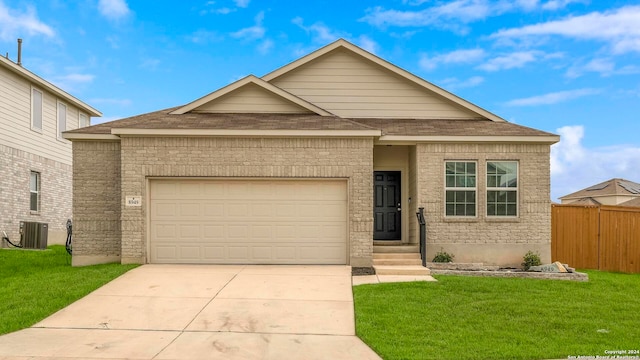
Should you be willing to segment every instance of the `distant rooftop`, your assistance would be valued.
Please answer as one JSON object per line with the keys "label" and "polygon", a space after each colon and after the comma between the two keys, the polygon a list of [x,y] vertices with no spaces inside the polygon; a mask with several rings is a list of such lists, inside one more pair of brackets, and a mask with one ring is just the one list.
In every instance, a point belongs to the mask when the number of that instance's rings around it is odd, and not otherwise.
{"label": "distant rooftop", "polygon": [[614,178],[578,191],[561,197],[559,199],[594,198],[604,196],[627,195],[636,196],[640,197],[640,184],[626,179]]}

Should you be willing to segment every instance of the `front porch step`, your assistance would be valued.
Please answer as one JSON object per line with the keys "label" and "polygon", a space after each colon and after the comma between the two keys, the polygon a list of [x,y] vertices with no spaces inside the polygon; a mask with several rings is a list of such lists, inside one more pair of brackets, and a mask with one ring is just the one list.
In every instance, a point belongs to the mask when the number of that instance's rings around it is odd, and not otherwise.
{"label": "front porch step", "polygon": [[374,253],[373,255],[373,259],[420,259],[420,254],[418,253]]}
{"label": "front porch step", "polygon": [[407,266],[420,265],[421,267],[422,262],[420,258],[416,259],[410,259],[412,258],[406,259],[407,258],[393,259],[375,259],[374,257],[373,262],[373,266],[384,265],[393,265],[400,266],[407,265]]}
{"label": "front porch step", "polygon": [[377,275],[430,275],[431,271],[427,268],[417,265],[406,265],[402,266],[392,265],[374,265],[373,267]]}
{"label": "front porch step", "polygon": [[420,249],[419,245],[415,245],[411,244],[412,245],[373,245],[373,253],[419,253]]}

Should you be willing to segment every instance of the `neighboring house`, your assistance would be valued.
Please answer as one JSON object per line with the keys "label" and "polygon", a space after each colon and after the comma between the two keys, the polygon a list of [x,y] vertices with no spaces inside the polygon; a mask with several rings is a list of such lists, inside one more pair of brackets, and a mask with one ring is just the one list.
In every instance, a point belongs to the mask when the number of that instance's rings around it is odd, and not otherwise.
{"label": "neighboring house", "polygon": [[90,125],[91,116],[101,116],[100,112],[7,58],[0,57],[0,197],[2,203],[0,207],[0,231],[5,231],[11,240],[17,242],[20,238],[20,222],[39,222],[48,224],[48,244],[64,244],[66,237],[66,221],[72,217],[72,143],[62,137],[62,132]]}
{"label": "neighboring house", "polygon": [[356,267],[371,266],[374,244],[417,244],[419,237],[416,213],[421,206],[425,208],[429,258],[442,249],[455,255],[457,261],[518,265],[528,250],[539,251],[544,261],[550,261],[550,145],[560,140],[556,135],[513,124],[343,40],[339,40],[262,77],[249,76],[185,105],[64,133],[74,146],[74,266],[113,261],[127,263],[347,264]]}
{"label": "neighboring house", "polygon": [[634,199],[640,199],[640,184],[624,179],[614,178],[567,195],[560,197],[561,204],[590,205],[620,205]]}

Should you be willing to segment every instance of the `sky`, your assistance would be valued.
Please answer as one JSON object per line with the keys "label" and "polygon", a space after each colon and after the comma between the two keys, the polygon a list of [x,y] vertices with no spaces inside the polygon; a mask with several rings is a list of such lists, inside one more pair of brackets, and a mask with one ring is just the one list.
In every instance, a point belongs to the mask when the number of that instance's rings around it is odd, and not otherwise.
{"label": "sky", "polygon": [[514,123],[561,135],[561,141],[551,148],[551,200],[614,177],[640,182],[640,1],[607,0],[490,0],[298,1],[218,0],[167,1],[163,0],[0,0],[0,54],[16,61],[16,38],[23,38],[22,65],[101,111],[104,117],[91,119],[94,124],[185,104],[252,73],[260,77],[341,37],[408,71]]}

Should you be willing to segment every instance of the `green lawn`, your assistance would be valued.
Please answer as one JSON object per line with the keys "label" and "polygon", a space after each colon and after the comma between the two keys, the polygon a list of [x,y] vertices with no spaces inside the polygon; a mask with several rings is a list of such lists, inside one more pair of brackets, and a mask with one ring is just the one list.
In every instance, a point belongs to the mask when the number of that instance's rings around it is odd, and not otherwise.
{"label": "green lawn", "polygon": [[0,335],[28,327],[66,306],[136,266],[132,265],[109,264],[83,267],[71,267],[70,258],[67,254],[64,246],[51,246],[46,250],[39,251],[34,250],[0,249]]}
{"label": "green lawn", "polygon": [[386,360],[397,359],[558,359],[570,356],[605,356],[605,350],[640,350],[640,274],[634,275],[588,271],[590,282],[553,281],[549,280],[486,278],[454,276],[435,276],[439,282],[393,283],[355,286],[354,291],[357,335]]}

